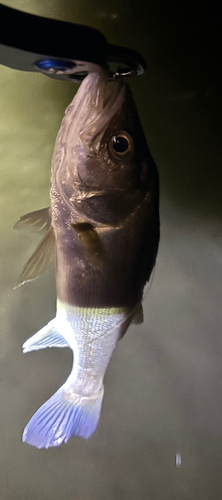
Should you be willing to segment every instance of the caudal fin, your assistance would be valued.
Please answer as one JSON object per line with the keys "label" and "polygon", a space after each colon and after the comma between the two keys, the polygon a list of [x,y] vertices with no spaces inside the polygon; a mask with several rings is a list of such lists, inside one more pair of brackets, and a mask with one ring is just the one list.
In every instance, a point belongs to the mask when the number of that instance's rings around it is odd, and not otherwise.
{"label": "caudal fin", "polygon": [[56,328],[56,319],[54,319],[45,326],[25,342],[22,347],[23,349],[23,353],[26,353],[35,350],[43,349],[49,347],[69,347],[69,345],[62,335],[58,331]]}
{"label": "caudal fin", "polygon": [[71,436],[76,436],[87,439],[94,433],[97,427],[100,416],[103,396],[103,389],[95,396],[88,398],[76,394],[65,384],[46,402],[41,406],[28,423],[23,434],[22,441],[38,448],[46,448],[58,446],[64,442],[66,443]]}

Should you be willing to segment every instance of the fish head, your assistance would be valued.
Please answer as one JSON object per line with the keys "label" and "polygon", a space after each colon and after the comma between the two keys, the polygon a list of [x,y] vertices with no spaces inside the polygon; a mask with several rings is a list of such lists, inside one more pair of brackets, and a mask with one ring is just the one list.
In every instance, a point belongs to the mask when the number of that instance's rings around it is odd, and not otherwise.
{"label": "fish head", "polygon": [[64,201],[71,211],[77,211],[89,220],[104,223],[116,223],[126,217],[144,197],[149,189],[154,163],[149,152],[146,141],[131,92],[127,84],[120,80],[109,82],[105,73],[91,73],[85,78],[71,104],[66,111],[56,142],[53,162],[52,183],[54,182]]}

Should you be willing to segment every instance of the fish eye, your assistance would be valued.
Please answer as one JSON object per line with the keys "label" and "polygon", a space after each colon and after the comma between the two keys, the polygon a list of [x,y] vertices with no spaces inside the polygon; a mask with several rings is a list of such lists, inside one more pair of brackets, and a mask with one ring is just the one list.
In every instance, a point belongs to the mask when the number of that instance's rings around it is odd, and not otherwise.
{"label": "fish eye", "polygon": [[111,152],[114,153],[115,156],[119,158],[129,156],[129,154],[132,154],[133,150],[133,142],[132,138],[128,133],[124,132],[120,132],[120,133],[111,137],[109,145],[110,147]]}

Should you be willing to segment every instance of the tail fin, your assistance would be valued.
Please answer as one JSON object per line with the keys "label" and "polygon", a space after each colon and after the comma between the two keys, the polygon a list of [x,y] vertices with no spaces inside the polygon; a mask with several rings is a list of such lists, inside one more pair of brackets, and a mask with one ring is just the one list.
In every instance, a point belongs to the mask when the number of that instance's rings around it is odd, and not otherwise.
{"label": "tail fin", "polygon": [[81,395],[75,394],[70,387],[66,383],[46,402],[41,406],[28,423],[24,431],[22,441],[38,448],[46,448],[58,446],[64,442],[66,443],[71,436],[76,436],[87,439],[94,433],[97,427],[100,416],[103,396],[103,387],[99,393],[92,397],[81,397]]}
{"label": "tail fin", "polygon": [[56,328],[56,319],[53,319],[44,327],[26,341],[23,345],[23,352],[26,353],[35,350],[43,349],[49,347],[69,347],[69,345],[64,338],[58,331]]}

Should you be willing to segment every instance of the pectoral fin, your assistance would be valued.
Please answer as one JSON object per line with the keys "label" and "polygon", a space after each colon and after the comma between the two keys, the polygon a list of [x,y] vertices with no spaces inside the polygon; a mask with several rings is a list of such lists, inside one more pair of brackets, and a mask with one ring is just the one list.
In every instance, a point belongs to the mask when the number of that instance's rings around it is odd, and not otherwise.
{"label": "pectoral fin", "polygon": [[22,285],[28,281],[34,280],[46,272],[54,261],[55,245],[55,240],[54,231],[52,227],[50,228],[31,257],[28,261],[19,279],[18,284],[14,287],[16,288]]}
{"label": "pectoral fin", "polygon": [[28,213],[20,217],[20,220],[16,222],[15,226],[14,224],[14,229],[18,230],[22,230],[29,231],[43,235],[47,234],[46,233],[49,229],[51,225],[51,221],[50,208],[45,208],[32,212]]}
{"label": "pectoral fin", "polygon": [[90,261],[96,266],[101,267],[104,263],[108,263],[108,256],[99,236],[95,229],[91,224],[83,222],[84,223],[79,223],[71,224],[81,244],[84,248]]}

